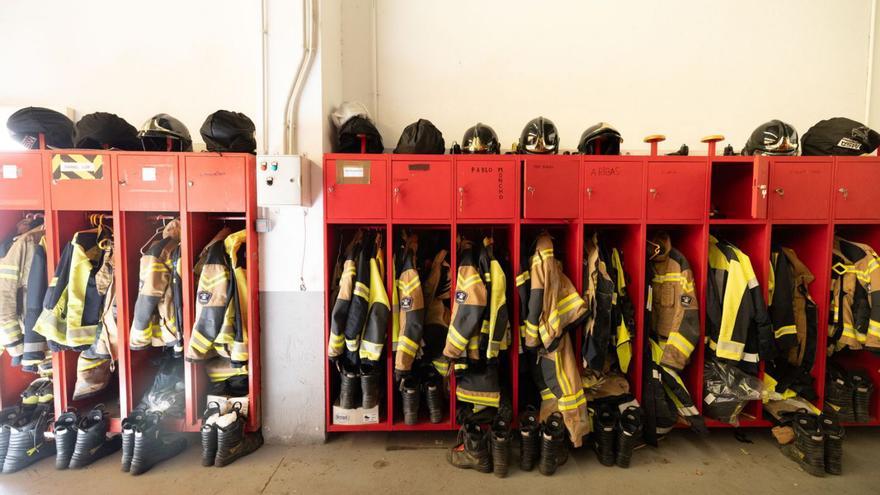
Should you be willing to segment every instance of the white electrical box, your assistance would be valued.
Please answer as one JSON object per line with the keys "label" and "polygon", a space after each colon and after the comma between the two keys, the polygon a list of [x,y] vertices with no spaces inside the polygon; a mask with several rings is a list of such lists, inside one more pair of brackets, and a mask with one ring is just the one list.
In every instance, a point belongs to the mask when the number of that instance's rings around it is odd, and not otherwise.
{"label": "white electrical box", "polygon": [[310,205],[308,162],[295,155],[258,155],[256,160],[257,202],[258,206],[283,206],[287,205],[300,206],[306,206]]}

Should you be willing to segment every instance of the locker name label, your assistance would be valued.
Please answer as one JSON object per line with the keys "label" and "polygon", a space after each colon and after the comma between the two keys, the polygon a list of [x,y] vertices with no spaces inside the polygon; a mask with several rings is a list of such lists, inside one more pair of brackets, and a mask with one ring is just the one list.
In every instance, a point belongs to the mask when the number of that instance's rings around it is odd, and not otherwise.
{"label": "locker name label", "polygon": [[2,164],[2,179],[18,179],[18,167],[13,164]]}
{"label": "locker name label", "polygon": [[353,167],[347,166],[349,167],[343,167],[343,176],[347,178],[360,178],[364,177],[364,169],[360,167]]}
{"label": "locker name label", "polygon": [[141,176],[142,181],[147,182],[153,182],[157,180],[157,172],[156,167],[143,167],[141,170]]}
{"label": "locker name label", "polygon": [[596,167],[591,169],[591,176],[616,176],[620,175],[620,167]]}
{"label": "locker name label", "polygon": [[336,168],[336,178],[335,182],[338,184],[371,184],[371,162],[367,160],[338,160]]}
{"label": "locker name label", "polygon": [[[496,187],[497,199],[502,200],[504,199],[504,171],[503,167],[497,167],[497,182]],[[488,174],[495,173],[496,171],[495,167],[481,166],[470,166],[470,173],[483,174]]]}
{"label": "locker name label", "polygon": [[103,155],[69,154],[56,153],[52,155],[52,180],[98,180],[103,179]]}

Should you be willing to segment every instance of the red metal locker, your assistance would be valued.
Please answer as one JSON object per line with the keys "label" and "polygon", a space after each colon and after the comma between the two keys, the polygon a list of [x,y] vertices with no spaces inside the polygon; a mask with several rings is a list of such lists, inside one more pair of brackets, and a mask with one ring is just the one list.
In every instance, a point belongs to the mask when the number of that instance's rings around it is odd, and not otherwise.
{"label": "red metal locker", "polygon": [[643,201],[643,183],[644,163],[643,159],[631,160],[620,159],[595,161],[586,158],[583,167],[584,189],[583,217],[589,219],[632,219],[641,218]]}
{"label": "red metal locker", "polygon": [[876,217],[880,208],[880,188],[877,183],[880,178],[880,157],[837,157],[836,162],[836,168],[833,191],[835,218],[842,219],[867,219]]}
{"label": "red metal locker", "polygon": [[116,155],[117,169],[117,181],[119,188],[119,208],[124,211],[176,211],[180,209],[178,178],[178,155],[170,153],[144,154],[128,154],[120,153]]}
{"label": "red metal locker", "polygon": [[524,159],[523,194],[523,205],[524,217],[528,219],[558,219],[577,218],[580,210],[579,200],[580,176],[580,159],[576,156],[529,156]]}
{"label": "red metal locker", "polygon": [[832,172],[832,157],[777,157],[770,159],[770,215],[775,219],[794,219],[807,220],[824,219],[829,217],[830,198],[829,196]]}
{"label": "red metal locker", "polygon": [[648,166],[647,214],[649,219],[674,220],[700,220],[708,214],[705,202],[707,174],[707,161],[703,159],[694,160],[680,159],[670,159],[659,161],[649,161]]}
{"label": "red metal locker", "polygon": [[246,159],[239,154],[233,155],[226,155],[202,153],[198,155],[184,155],[187,192],[187,211],[204,212],[241,212],[246,210],[245,194],[246,190]]}
{"label": "red metal locker", "polygon": [[457,159],[456,167],[455,206],[457,217],[465,219],[491,219],[512,218],[516,216],[515,208],[516,176],[516,159],[506,157],[499,159],[492,157],[468,157],[463,159]]}
{"label": "red metal locker", "polygon": [[358,158],[326,158],[324,167],[325,181],[326,214],[328,219],[376,219],[385,218],[387,213],[387,183],[386,160],[381,156],[377,159]]}
{"label": "red metal locker", "polygon": [[44,209],[43,184],[43,179],[41,167],[41,154],[33,152],[25,152],[21,153],[4,153],[0,159],[0,208],[11,209]]}
{"label": "red metal locker", "polygon": [[426,219],[446,219],[450,217],[451,167],[451,159],[433,157],[429,159],[410,158],[406,159],[392,159],[392,218],[405,220]]}
{"label": "red metal locker", "polygon": [[111,178],[110,155],[106,153],[100,153],[90,150],[70,150],[70,151],[47,153],[43,155],[50,161],[47,165],[50,181],[50,189],[52,208],[56,210],[108,211],[113,209],[111,189]]}

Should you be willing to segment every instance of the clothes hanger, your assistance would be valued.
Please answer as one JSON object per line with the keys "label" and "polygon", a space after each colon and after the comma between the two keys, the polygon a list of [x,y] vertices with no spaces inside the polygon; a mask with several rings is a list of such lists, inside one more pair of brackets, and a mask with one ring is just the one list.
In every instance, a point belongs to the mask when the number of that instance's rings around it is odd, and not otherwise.
{"label": "clothes hanger", "polygon": [[660,254],[662,249],[660,244],[654,242],[650,240],[646,240],[649,250],[648,260],[651,260]]}

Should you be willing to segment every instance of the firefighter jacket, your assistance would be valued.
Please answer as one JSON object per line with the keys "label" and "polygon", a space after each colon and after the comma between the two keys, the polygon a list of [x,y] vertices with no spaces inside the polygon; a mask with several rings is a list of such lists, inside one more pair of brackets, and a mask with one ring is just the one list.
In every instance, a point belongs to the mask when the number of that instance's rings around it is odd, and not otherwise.
{"label": "firefighter jacket", "polygon": [[672,247],[670,237],[665,233],[658,233],[649,244],[649,264],[648,271],[650,278],[648,297],[648,306],[650,310],[649,323],[663,350],[660,363],[675,370],[681,370],[686,366],[700,336],[698,303],[695,292],[693,273],[688,262],[682,253]]}
{"label": "firefighter jacket", "polygon": [[710,235],[709,240],[708,262],[709,266],[706,296],[706,333],[707,351],[723,362],[735,364],[750,374],[757,375],[759,358],[769,359],[774,353],[773,330],[763,296],[749,258],[745,253],[730,243]]}
{"label": "firefighter jacket", "polygon": [[43,303],[43,309],[35,325],[35,331],[46,338],[50,348],[54,351],[67,350],[83,351],[89,348],[95,343],[102,321],[104,306],[104,297],[97,288],[96,277],[105,263],[105,258],[112,257],[112,232],[105,228],[99,227],[94,229],[77,232],[63,250],[53,278],[50,282]]}
{"label": "firefighter jacket", "polygon": [[786,399],[798,396],[808,400],[816,400],[811,372],[814,363],[817,345],[818,325],[817,307],[809,293],[808,286],[815,278],[792,249],[774,246],[771,253],[770,273],[768,286],[770,305],[768,309],[774,332],[775,350],[773,358],[767,361],[764,376],[764,385],[780,394]]}
{"label": "firefighter jacket", "polygon": [[528,291],[522,306],[525,313],[524,348],[536,352],[539,371],[536,378],[542,397],[541,414],[543,418],[558,409],[562,414],[573,444],[578,448],[582,443],[582,437],[591,431],[587,415],[587,407],[578,365],[568,331],[583,324],[586,313],[585,303],[578,293],[570,279],[563,273],[561,261],[555,257],[553,243],[549,234],[545,232],[538,236],[530,262],[529,271],[517,277],[517,286],[526,286]]}
{"label": "firefighter jacket", "polygon": [[345,360],[353,366],[359,363],[376,366],[380,364],[386,338],[390,307],[384,281],[384,258],[382,248],[382,235],[372,232],[358,231],[345,250],[337,292],[331,314],[331,329],[328,347],[328,356],[332,361],[345,356]]}
{"label": "firefighter jacket", "polygon": [[247,317],[248,294],[245,250],[246,230],[230,233],[225,227],[209,242],[200,255],[195,267],[198,282],[195,320],[185,358],[190,361],[204,361],[214,356],[220,356],[231,360],[230,372],[212,373],[208,370],[209,379],[213,382],[223,381],[238,375],[247,375],[248,350]]}
{"label": "firefighter jacket", "polygon": [[175,219],[168,223],[162,231],[162,238],[151,243],[140,258],[139,286],[130,333],[129,345],[132,350],[140,350],[152,347],[166,347],[173,348],[175,355],[181,356],[183,349],[183,336],[180,326],[182,319],[182,294],[180,264],[180,221]]}
{"label": "firefighter jacket", "polygon": [[831,304],[829,334],[829,353],[846,348],[857,350],[865,348],[880,353],[880,258],[870,246],[835,237],[832,258]]}
{"label": "firefighter jacket", "polygon": [[628,370],[632,354],[631,344],[632,332],[635,328],[634,308],[626,290],[626,279],[619,251],[615,248],[608,249],[596,231],[587,240],[584,247],[583,296],[587,307],[585,330],[582,348],[583,367],[604,375],[616,367],[625,374]]}
{"label": "firefighter jacket", "polygon": [[459,244],[459,263],[451,319],[446,338],[443,356],[454,364],[456,379],[456,395],[458,400],[480,406],[499,407],[501,393],[498,377],[497,359],[500,351],[507,348],[509,336],[509,323],[506,296],[506,276],[499,262],[494,256],[492,238],[485,238],[481,246],[462,239]]}
{"label": "firefighter jacket", "polygon": [[116,301],[112,251],[108,251],[104,258],[102,265],[95,276],[96,287],[99,293],[103,296],[104,302],[101,319],[101,323],[98,327],[96,339],[90,348],[81,352],[77,360],[77,377],[74,389],[73,400],[78,400],[94,396],[106,388],[110,383],[112,373],[115,369],[115,361],[118,355],[117,348],[118,331],[116,321]]}
{"label": "firefighter jacket", "polygon": [[21,365],[23,370],[30,372],[51,373],[52,365],[45,338],[34,331],[34,326],[41,310],[47,284],[47,270],[44,235],[45,231],[42,224],[28,219],[18,223],[16,234],[0,244],[0,354],[4,350],[10,354],[14,365]]}

